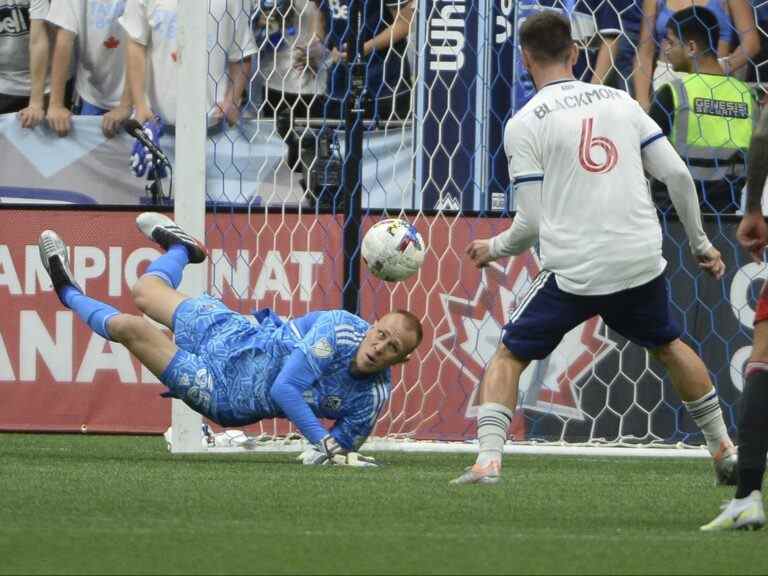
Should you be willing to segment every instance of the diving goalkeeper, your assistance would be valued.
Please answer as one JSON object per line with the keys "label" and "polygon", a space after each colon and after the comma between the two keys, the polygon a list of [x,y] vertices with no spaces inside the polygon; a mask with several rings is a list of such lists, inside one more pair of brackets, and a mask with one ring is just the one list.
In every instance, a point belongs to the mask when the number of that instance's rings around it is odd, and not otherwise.
{"label": "diving goalkeeper", "polygon": [[[122,313],[107,304],[84,295],[71,273],[65,244],[55,232],[46,229],[39,239],[40,256],[60,300],[102,337],[122,344],[168,387],[168,395],[182,400],[192,409],[224,427],[248,425],[269,417],[288,418],[315,447],[303,453],[304,464],[331,462],[345,463],[345,455],[358,449],[371,432],[391,390],[390,367],[406,361],[423,337],[419,319],[406,310],[387,313],[373,325],[344,310],[318,311],[284,322],[267,308],[250,317],[232,311],[219,300],[207,295],[192,298],[177,291],[185,265],[206,260],[206,248],[164,215],[148,212],[137,217],[138,229],[166,250],[132,287],[132,298],[141,312],[174,331],[175,343],[144,317]],[[336,421],[329,431],[321,424],[320,418]]]}

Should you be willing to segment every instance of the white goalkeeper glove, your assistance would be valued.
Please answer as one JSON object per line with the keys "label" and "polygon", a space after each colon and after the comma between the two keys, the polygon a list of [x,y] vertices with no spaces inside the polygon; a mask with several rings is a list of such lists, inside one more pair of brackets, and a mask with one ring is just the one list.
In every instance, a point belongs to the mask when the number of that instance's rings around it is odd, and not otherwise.
{"label": "white goalkeeper glove", "polygon": [[355,452],[348,452],[341,447],[338,443],[331,435],[327,435],[316,445],[311,446],[299,455],[297,459],[301,461],[304,465],[327,465],[327,464],[358,467],[364,467],[377,466],[374,459],[370,457],[363,456]]}
{"label": "white goalkeeper glove", "polygon": [[316,445],[311,446],[302,453],[298,458],[304,465],[316,465],[327,464],[334,456],[347,454],[346,452],[338,443],[332,435],[327,435]]}

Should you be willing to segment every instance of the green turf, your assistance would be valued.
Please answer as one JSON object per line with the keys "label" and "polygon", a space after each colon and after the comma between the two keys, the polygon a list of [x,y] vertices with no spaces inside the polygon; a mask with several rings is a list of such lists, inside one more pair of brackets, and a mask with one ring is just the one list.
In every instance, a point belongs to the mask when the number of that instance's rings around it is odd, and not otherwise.
{"label": "green turf", "polygon": [[171,456],[160,437],[109,437],[0,434],[0,573],[335,573],[667,573],[768,573],[768,531],[754,533],[700,534],[696,528],[716,514],[721,501],[732,494],[730,489],[712,487],[712,474],[707,461],[520,456],[506,458],[504,480],[500,485],[457,487],[446,483],[473,459],[469,456],[379,454],[386,466],[380,469],[303,468],[286,455]]}

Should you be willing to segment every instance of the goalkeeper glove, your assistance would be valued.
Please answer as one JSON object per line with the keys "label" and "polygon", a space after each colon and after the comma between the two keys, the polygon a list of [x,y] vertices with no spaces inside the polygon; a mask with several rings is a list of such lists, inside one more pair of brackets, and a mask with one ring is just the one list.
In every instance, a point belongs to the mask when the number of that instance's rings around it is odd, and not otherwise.
{"label": "goalkeeper glove", "polygon": [[361,467],[378,467],[374,458],[362,455],[356,452],[347,452],[338,444],[334,438],[329,435],[324,438],[321,442],[308,448],[296,458],[305,465],[331,465]]}
{"label": "goalkeeper glove", "polygon": [[337,465],[359,467],[364,467],[377,466],[374,459],[370,457],[363,456],[356,452],[348,452],[338,443],[334,437],[330,435],[326,435],[317,445],[310,446],[297,458],[305,465],[324,465],[328,464]]}
{"label": "goalkeeper glove", "polygon": [[355,467],[378,467],[378,465],[373,457],[365,456],[356,452],[350,452],[346,454],[334,456],[330,461],[331,464],[335,465]]}
{"label": "goalkeeper glove", "polygon": [[319,443],[308,448],[298,458],[304,465],[312,465],[327,464],[334,456],[346,454],[346,452],[331,435],[326,435]]}
{"label": "goalkeeper glove", "polygon": [[[137,139],[132,148],[130,160],[131,162],[131,171],[138,177],[142,177],[146,174],[150,177],[162,178],[166,176],[165,167],[162,165],[155,166],[154,157],[148,148],[139,141]],[[143,128],[146,135],[155,145],[159,145],[159,141],[164,131],[164,124],[157,116],[153,119],[144,123]]]}
{"label": "goalkeeper glove", "polygon": [[323,452],[312,446],[300,454],[297,459],[305,465],[329,465],[359,467],[378,467],[378,465],[373,457],[364,456],[356,452],[352,452],[345,454],[338,454],[330,458]]}

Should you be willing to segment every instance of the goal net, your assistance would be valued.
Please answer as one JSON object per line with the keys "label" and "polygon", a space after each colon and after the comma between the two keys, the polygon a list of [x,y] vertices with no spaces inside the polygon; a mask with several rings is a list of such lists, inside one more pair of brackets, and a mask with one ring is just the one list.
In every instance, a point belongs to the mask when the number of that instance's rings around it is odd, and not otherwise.
{"label": "goal net", "polygon": [[[500,342],[501,327],[541,268],[535,250],[477,271],[463,254],[470,240],[494,236],[509,225],[514,203],[502,141],[503,125],[534,91],[514,42],[517,26],[532,11],[555,8],[569,14],[582,55],[576,73],[587,81],[599,74],[604,83],[631,90],[639,36],[630,19],[635,2],[556,2],[546,5],[508,0],[208,0],[179,1],[180,80],[176,145],[194,147],[186,164],[177,156],[176,216],[183,222],[198,222],[211,256],[192,290],[207,290],[241,312],[268,307],[284,317],[295,317],[311,310],[348,307],[369,321],[394,308],[406,308],[422,319],[426,339],[404,367],[394,369],[391,399],[377,424],[373,447],[434,448],[439,440],[449,450],[473,449],[475,396],[485,365]],[[703,439],[682,406],[663,370],[645,351],[606,327],[597,316],[571,331],[549,358],[533,363],[524,373],[510,439],[520,443],[574,446],[699,446]],[[705,216],[705,228],[725,258],[729,270],[723,283],[704,278],[689,254],[684,231],[672,212],[661,213],[673,314],[684,330],[684,339],[702,355],[719,392],[728,426],[733,429],[735,404],[742,388],[742,367],[749,354],[756,284],[767,274],[762,267],[745,262],[734,243],[735,216]],[[383,217],[404,216],[418,228],[429,246],[426,262],[416,277],[396,284],[380,282],[359,266],[359,239],[372,222]],[[283,421],[269,420],[248,428],[245,436],[218,437],[237,449],[295,449],[295,430]],[[202,437],[200,420],[174,407],[174,450],[197,450],[216,442]],[[205,142],[205,171],[200,171],[200,149],[194,142]],[[189,32],[204,25],[206,44]]]}

